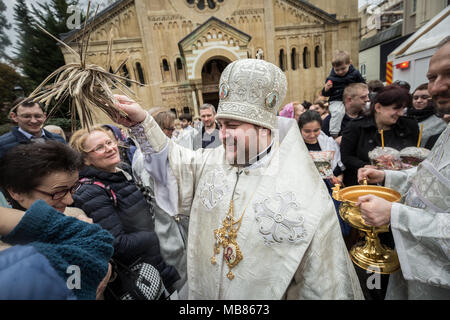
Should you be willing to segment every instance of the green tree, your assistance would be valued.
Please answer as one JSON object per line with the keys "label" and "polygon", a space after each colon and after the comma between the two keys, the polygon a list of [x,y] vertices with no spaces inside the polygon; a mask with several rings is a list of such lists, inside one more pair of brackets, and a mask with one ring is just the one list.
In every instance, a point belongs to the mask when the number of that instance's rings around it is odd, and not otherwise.
{"label": "green tree", "polygon": [[[19,36],[15,60],[18,64],[26,77],[31,81],[34,87],[38,86],[46,77],[61,66],[65,64],[64,58],[59,46],[56,41],[37,27],[37,23],[54,36],[59,37],[59,35],[70,31],[67,27],[67,20],[72,13],[67,13],[68,6],[77,5],[79,1],[61,0],[52,0],[47,3],[39,3],[37,7],[33,6],[27,6],[25,0],[17,0],[14,10],[14,16],[16,23]],[[64,105],[56,116],[66,117],[68,114],[68,104]]]}
{"label": "green tree", "polygon": [[14,90],[14,86],[19,86],[23,88],[25,93],[29,92],[30,86],[26,78],[22,77],[14,68],[4,63],[0,63],[0,134],[4,133],[9,131],[9,121],[8,117],[9,111],[13,101],[18,98],[17,94]]}
{"label": "green tree", "polygon": [[12,44],[11,43],[9,38],[6,34],[6,30],[11,28],[11,26],[8,22],[4,14],[6,7],[3,0],[0,0],[0,58],[7,58],[7,56],[5,52],[5,48]]}
{"label": "green tree", "polygon": [[38,28],[37,23],[47,31],[57,37],[61,34],[70,31],[66,25],[67,18],[70,16],[67,12],[68,6],[77,4],[77,1],[57,0],[53,0],[48,3],[40,3],[37,7],[31,6],[31,10],[26,4],[26,0],[17,0],[14,10],[14,15],[16,22],[19,35],[17,50],[17,59],[25,75],[28,77],[37,85],[43,81],[49,74],[66,63],[57,42]]}
{"label": "green tree", "polygon": [[16,85],[22,86],[25,92],[26,83],[25,79],[12,67],[4,63],[0,63],[0,105],[6,103],[11,104],[16,98],[15,94],[13,90]]}

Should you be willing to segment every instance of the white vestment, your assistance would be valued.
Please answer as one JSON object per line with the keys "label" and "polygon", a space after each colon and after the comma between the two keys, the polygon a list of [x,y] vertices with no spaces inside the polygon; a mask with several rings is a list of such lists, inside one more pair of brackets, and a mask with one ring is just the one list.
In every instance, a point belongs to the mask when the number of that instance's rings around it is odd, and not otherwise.
{"label": "white vestment", "polygon": [[167,178],[165,173],[164,178],[157,172],[158,168],[165,168],[167,164],[167,156],[162,160],[157,154],[151,158],[154,176],[151,176],[148,171],[144,168],[144,157],[139,147],[134,154],[132,168],[135,181],[146,187],[151,197],[151,202],[154,211],[155,231],[159,240],[161,254],[166,263],[175,267],[180,275],[180,279],[174,284],[179,292],[182,286],[187,282],[187,261],[186,257],[188,225],[189,221],[187,216],[178,215],[176,206],[172,204],[177,202],[177,194],[171,191],[177,188],[170,185],[176,183],[174,178]]}
{"label": "white vestment", "polygon": [[419,129],[422,124],[423,126],[423,131],[420,146],[424,148],[426,144],[431,136],[436,135],[443,132],[444,131],[446,127],[446,123],[440,118],[435,115],[432,115],[426,119],[421,122],[419,122]]}
{"label": "white vestment", "polygon": [[441,135],[427,158],[416,168],[404,171],[386,171],[385,186],[395,189],[404,195],[404,204],[393,203],[391,213],[391,227],[402,270],[391,275],[387,292],[386,299],[450,299],[450,141],[450,123]]}
{"label": "white vestment", "polygon": [[[224,148],[189,150],[180,146],[167,138],[149,114],[145,121],[131,130],[146,158],[146,165],[151,162],[152,155],[167,153],[169,164],[168,169],[176,181],[178,213],[190,215],[187,258],[189,299],[363,299],[359,281],[344,243],[333,203],[323,182],[319,175],[300,134],[297,124],[292,119],[278,118],[279,131],[273,131],[271,135],[280,137],[274,139],[270,152],[251,166],[239,169],[226,163]],[[226,276],[230,270],[224,260],[222,247],[216,258],[216,264],[211,263],[215,241],[214,230],[221,227],[233,198],[235,219],[243,217],[236,240],[244,258],[231,270],[235,278],[231,280]]]}
{"label": "white vestment", "polygon": [[186,148],[192,149],[193,151],[194,147],[194,139],[195,135],[199,132],[197,130],[190,126],[187,127],[187,128],[183,130],[179,136],[175,139],[175,142]]}

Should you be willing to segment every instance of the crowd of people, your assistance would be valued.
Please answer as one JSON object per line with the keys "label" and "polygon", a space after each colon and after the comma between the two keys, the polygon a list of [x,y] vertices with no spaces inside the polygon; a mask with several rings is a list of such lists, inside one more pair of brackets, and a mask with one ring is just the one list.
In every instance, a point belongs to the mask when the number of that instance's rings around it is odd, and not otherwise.
{"label": "crowd of people", "polygon": [[[0,138],[0,299],[311,299],[450,299],[449,253],[450,141],[450,38],[445,38],[431,60],[427,76],[430,81],[410,90],[404,82],[385,86],[378,80],[367,84],[344,50],[334,54],[331,71],[314,103],[293,101],[282,107],[287,92],[287,80],[280,68],[261,59],[243,59],[232,62],[223,71],[219,86],[219,105],[204,104],[199,109],[199,118],[184,113],[178,118],[161,106],[147,111],[128,97],[116,94],[116,107],[126,113],[127,117],[118,116],[115,125],[105,124],[78,130],[67,136],[56,126],[44,126],[46,115],[44,108],[37,102],[16,101],[9,117],[18,125]],[[390,275],[382,275],[381,288],[367,288],[368,274],[352,263],[348,251],[360,238],[359,232],[348,225],[339,214],[340,203],[331,196],[333,186],[347,187],[360,184],[363,180],[398,190],[403,196],[401,203],[392,203],[372,195],[360,197],[357,204],[366,223],[373,226],[390,224],[390,231],[380,236],[382,243],[397,250],[401,269]],[[428,157],[407,170],[383,159],[409,147],[429,149]]]}

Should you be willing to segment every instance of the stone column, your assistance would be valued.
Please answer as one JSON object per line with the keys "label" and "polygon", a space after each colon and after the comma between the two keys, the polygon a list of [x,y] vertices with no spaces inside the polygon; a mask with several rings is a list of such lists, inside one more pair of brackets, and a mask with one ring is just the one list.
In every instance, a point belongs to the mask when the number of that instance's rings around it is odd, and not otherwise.
{"label": "stone column", "polygon": [[162,105],[162,98],[160,89],[160,85],[162,82],[162,77],[159,66],[159,63],[155,64],[154,62],[159,60],[159,49],[157,36],[153,30],[148,18],[147,13],[148,11],[144,0],[135,0],[135,4],[138,22],[144,49],[144,56],[146,60],[146,64],[149,75],[149,84],[152,102],[152,106],[157,105]]}
{"label": "stone column", "polygon": [[275,35],[274,14],[273,10],[274,6],[274,0],[264,0],[264,16],[266,45],[265,60],[272,63],[276,64],[275,55],[275,50],[274,43]]}
{"label": "stone column", "polygon": [[193,90],[192,92],[192,96],[194,108],[194,117],[200,116],[199,115],[199,107],[197,102],[196,91],[197,90]]}
{"label": "stone column", "polygon": [[202,89],[201,85],[197,87],[198,98],[199,100],[199,105],[202,106],[204,102],[203,99],[202,93]]}

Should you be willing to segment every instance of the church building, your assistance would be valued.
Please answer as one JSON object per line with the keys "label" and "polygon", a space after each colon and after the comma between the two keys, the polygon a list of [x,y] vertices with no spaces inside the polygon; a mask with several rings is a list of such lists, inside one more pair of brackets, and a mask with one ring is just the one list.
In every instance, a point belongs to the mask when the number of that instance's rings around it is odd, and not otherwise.
{"label": "church building", "polygon": [[[97,14],[88,25],[91,35],[87,55],[88,63],[93,63],[106,68],[108,40],[113,39],[111,72],[115,72],[123,60],[128,59],[118,72],[125,77],[146,85],[142,86],[131,82],[126,83],[136,94],[141,105],[148,109],[158,106],[162,106],[172,111],[178,116],[183,113],[198,114],[198,108],[204,103],[212,103],[217,109],[218,101],[218,86],[221,73],[230,62],[244,58],[261,58],[277,65],[284,71],[288,80],[288,91],[283,105],[293,101],[314,100],[323,86],[324,81],[331,69],[331,58],[334,51],[339,49],[349,51],[354,65],[358,67],[359,36],[358,0],[186,0],[118,0]],[[76,50],[83,33],[79,28],[61,36],[62,40]],[[66,63],[75,62],[75,58],[66,48],[62,48]]]}

